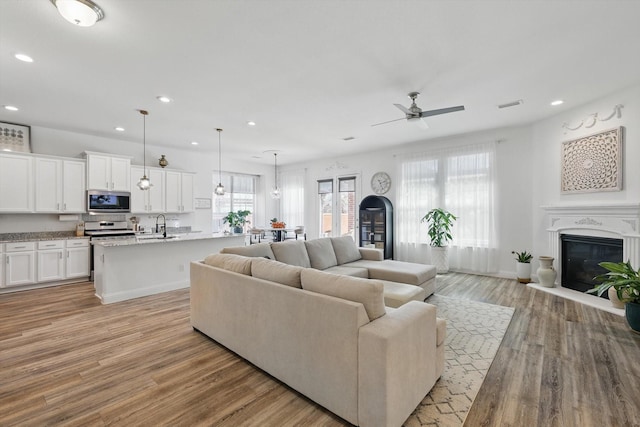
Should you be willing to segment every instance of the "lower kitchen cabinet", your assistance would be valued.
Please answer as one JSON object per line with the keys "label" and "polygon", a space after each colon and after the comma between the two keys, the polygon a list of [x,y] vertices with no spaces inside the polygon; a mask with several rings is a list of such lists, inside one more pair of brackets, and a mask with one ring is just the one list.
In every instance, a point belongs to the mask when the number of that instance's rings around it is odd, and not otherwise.
{"label": "lower kitchen cabinet", "polygon": [[90,254],[89,241],[86,239],[80,239],[76,240],[67,240],[65,271],[65,277],[68,278],[88,277],[90,274]]}
{"label": "lower kitchen cabinet", "polygon": [[53,240],[51,241],[42,241],[38,242],[37,261],[37,282],[45,282],[65,279],[64,268],[64,259],[63,261],[65,241],[63,240]]}
{"label": "lower kitchen cabinet", "polygon": [[5,276],[4,287],[18,286],[28,284],[32,284],[36,282],[35,271],[35,242],[21,242],[19,243],[7,243],[5,257]]}

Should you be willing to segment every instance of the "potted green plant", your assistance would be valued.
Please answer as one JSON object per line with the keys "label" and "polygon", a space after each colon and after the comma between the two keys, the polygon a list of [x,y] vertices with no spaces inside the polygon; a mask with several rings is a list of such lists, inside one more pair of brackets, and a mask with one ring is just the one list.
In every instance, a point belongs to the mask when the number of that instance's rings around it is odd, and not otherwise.
{"label": "potted green plant", "polygon": [[517,278],[518,282],[526,284],[531,282],[531,261],[533,257],[532,254],[526,251],[519,252],[515,251],[510,252],[515,255],[516,264],[516,268]]}
{"label": "potted green plant", "polygon": [[432,261],[436,266],[438,273],[445,273],[449,271],[448,252],[447,243],[452,240],[451,229],[457,217],[444,209],[436,208],[429,211],[421,220],[421,222],[427,222],[427,231],[432,247]]}
{"label": "potted green plant", "polygon": [[235,212],[229,212],[223,219],[223,223],[227,223],[231,229],[233,233],[240,234],[243,232],[243,228],[247,223],[251,222],[247,220],[247,216],[252,213],[248,210],[239,210]]}
{"label": "potted green plant", "polygon": [[625,305],[625,313],[627,321],[632,330],[640,333],[640,270],[635,270],[631,265],[629,261],[625,262],[602,262],[598,264],[608,271],[606,273],[596,276],[594,280],[602,282],[586,292],[591,293],[595,293],[599,296],[613,288],[617,296]]}

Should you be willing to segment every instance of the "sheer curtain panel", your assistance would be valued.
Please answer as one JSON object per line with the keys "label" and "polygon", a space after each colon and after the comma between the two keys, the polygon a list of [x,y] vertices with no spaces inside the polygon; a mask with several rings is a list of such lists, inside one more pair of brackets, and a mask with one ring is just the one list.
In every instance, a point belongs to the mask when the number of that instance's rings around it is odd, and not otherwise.
{"label": "sheer curtain panel", "polygon": [[292,227],[304,225],[304,196],[305,170],[295,170],[291,171],[282,171],[280,174],[281,195],[280,204],[281,220],[287,223],[287,227]]}

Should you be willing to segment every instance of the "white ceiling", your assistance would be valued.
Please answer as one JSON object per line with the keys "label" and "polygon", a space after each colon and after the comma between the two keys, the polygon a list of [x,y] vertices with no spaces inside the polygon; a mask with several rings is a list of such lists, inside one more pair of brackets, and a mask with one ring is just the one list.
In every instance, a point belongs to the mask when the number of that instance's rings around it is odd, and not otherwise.
{"label": "white ceiling", "polygon": [[[138,108],[148,109],[147,143],[199,150],[217,150],[217,127],[223,128],[222,141],[226,155],[270,163],[272,159],[264,150],[280,150],[279,164],[371,150],[460,133],[532,122],[639,82],[640,1],[627,0],[577,1],[465,1],[233,0],[97,0],[106,17],[91,28],[76,27],[63,20],[49,0],[0,0],[0,105],[18,105],[20,112],[0,111],[0,120],[79,132],[142,143],[142,126]],[[419,106],[425,110],[464,104],[467,110],[427,119],[428,131],[404,120],[373,128],[371,124],[404,117],[394,104],[410,105],[406,93],[420,90]],[[34,64],[21,63],[12,56],[23,52],[35,58]],[[498,110],[498,104],[524,99],[524,105]],[[155,99],[159,94],[174,98],[172,104],[162,104]],[[548,106],[557,97],[566,100],[561,107]],[[115,125],[127,128],[125,133],[114,132]],[[246,125],[248,119],[258,123],[253,128]],[[191,140],[201,142],[197,149],[190,145]]]}

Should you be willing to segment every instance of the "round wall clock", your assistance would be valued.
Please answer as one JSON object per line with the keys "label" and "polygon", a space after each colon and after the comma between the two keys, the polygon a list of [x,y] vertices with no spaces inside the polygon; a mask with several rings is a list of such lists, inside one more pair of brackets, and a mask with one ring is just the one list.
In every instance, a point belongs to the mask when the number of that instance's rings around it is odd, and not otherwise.
{"label": "round wall clock", "polygon": [[391,186],[391,179],[389,175],[385,172],[377,172],[372,176],[371,183],[371,187],[374,192],[375,193],[380,195],[384,194],[388,192]]}

